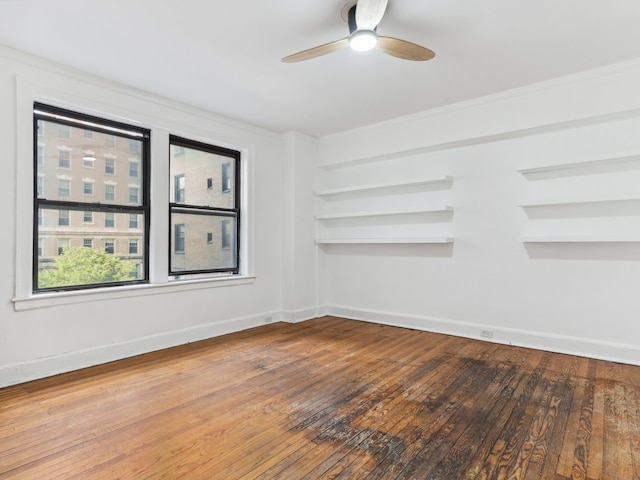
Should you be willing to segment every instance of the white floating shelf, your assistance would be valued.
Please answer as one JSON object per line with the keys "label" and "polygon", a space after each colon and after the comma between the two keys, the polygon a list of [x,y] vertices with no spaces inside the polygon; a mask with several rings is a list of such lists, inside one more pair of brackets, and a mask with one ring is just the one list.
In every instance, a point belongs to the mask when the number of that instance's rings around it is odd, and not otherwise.
{"label": "white floating shelf", "polygon": [[608,235],[572,235],[562,236],[552,235],[546,236],[528,236],[521,239],[525,243],[622,243],[626,242],[629,243],[640,242],[640,236]]}
{"label": "white floating shelf", "polygon": [[523,208],[538,207],[550,207],[563,206],[582,205],[597,204],[616,203],[640,201],[640,197],[633,198],[589,199],[572,200],[562,201],[547,201],[525,202],[518,205],[518,206]]}
{"label": "white floating shelf", "polygon": [[453,237],[424,237],[420,238],[349,238],[333,239],[335,238],[317,239],[316,244],[440,244],[453,243]]}
{"label": "white floating shelf", "polygon": [[339,219],[358,218],[382,216],[403,215],[421,214],[430,213],[441,213],[453,211],[453,207],[448,205],[443,207],[432,209],[403,210],[375,211],[356,212],[316,215],[316,220],[328,220]]}
{"label": "white floating shelf", "polygon": [[640,161],[640,155],[634,155],[632,156],[618,157],[584,161],[561,164],[556,164],[545,166],[530,168],[518,169],[518,172],[523,175],[527,175],[557,171],[567,170],[587,167],[591,167],[605,165],[611,165],[636,161]]}
{"label": "white floating shelf", "polygon": [[327,196],[374,190],[401,187],[407,187],[441,183],[451,182],[453,181],[453,177],[446,175],[442,176],[418,180],[414,180],[402,182],[391,182],[375,184],[363,185],[325,190],[317,191],[315,196]]}

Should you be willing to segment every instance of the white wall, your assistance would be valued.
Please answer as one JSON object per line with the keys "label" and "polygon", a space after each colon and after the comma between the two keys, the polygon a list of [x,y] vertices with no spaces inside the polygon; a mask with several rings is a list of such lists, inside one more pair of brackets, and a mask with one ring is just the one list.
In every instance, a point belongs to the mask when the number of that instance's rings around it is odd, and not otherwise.
{"label": "white wall", "polygon": [[[0,278],[0,386],[246,328],[282,318],[282,295],[283,183],[282,174],[285,143],[282,136],[134,90],[0,47],[0,155],[5,182],[0,197],[3,207],[0,211],[0,253],[3,272]],[[238,281],[194,283],[177,286],[157,285],[118,292],[72,295],[55,298],[30,299],[21,285],[29,274],[31,198],[31,162],[30,104],[35,99],[55,102],[90,113],[102,114],[152,128],[152,169],[161,181],[152,188],[152,197],[161,200],[167,195],[162,178],[166,168],[166,145],[161,140],[171,133],[242,150],[247,184],[243,224],[246,229],[243,278]],[[157,234],[151,255],[156,257],[154,278],[161,278],[166,270],[166,236]],[[166,208],[152,210],[152,229],[168,232]]]}
{"label": "white wall", "polygon": [[296,132],[291,132],[285,135],[285,153],[282,171],[285,188],[283,192],[284,231],[282,244],[283,274],[283,316],[287,321],[296,322],[316,317],[321,314],[318,307],[319,299],[318,250],[315,244],[315,223],[313,214],[315,198],[313,187],[315,176],[315,166],[317,162],[317,144],[315,139]]}
{"label": "white wall", "polygon": [[[435,209],[451,204],[455,211],[323,220],[318,221],[318,238],[436,238],[439,242],[453,236],[453,243],[393,244],[322,244],[325,294],[321,301],[332,314],[479,338],[482,330],[491,330],[496,341],[640,364],[640,338],[638,326],[640,307],[640,159],[640,62],[635,61],[319,139],[317,190],[323,190],[451,175],[453,183],[385,189],[318,197],[316,209],[319,214],[351,214],[364,211]],[[522,174],[519,169],[606,159],[605,163],[541,173]],[[572,201],[591,203],[529,207],[520,204]]]}

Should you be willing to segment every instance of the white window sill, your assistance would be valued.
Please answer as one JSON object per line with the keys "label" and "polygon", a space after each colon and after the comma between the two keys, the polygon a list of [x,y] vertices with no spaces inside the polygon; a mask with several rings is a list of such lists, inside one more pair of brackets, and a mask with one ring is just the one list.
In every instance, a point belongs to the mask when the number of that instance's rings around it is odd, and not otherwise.
{"label": "white window sill", "polygon": [[27,297],[12,299],[15,311],[22,311],[53,307],[53,306],[74,304],[94,301],[164,294],[213,288],[251,284],[255,283],[255,276],[249,276],[245,275],[192,280],[177,280],[161,284],[148,284],[112,287],[108,287],[97,289],[37,294]]}

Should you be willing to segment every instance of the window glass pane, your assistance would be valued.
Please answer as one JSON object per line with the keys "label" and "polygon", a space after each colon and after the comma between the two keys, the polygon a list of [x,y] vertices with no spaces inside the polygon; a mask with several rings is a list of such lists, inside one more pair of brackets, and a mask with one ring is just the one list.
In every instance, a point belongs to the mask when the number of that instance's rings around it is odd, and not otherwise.
{"label": "window glass pane", "polygon": [[130,186],[129,189],[129,203],[135,204],[139,204],[139,187],[135,186]]}
{"label": "window glass pane", "polygon": [[83,166],[86,168],[94,168],[95,166],[95,156],[94,152],[83,152],[82,160],[83,162]]}
{"label": "window glass pane", "polygon": [[105,174],[109,174],[111,175],[115,174],[116,169],[115,166],[115,158],[107,157],[109,158],[105,158]]}
{"label": "window glass pane", "polygon": [[170,190],[170,202],[221,208],[235,208],[235,163],[230,157],[191,148],[171,145],[170,176],[175,185]]}
{"label": "window glass pane", "polygon": [[173,202],[183,204],[185,203],[185,178],[184,174],[174,176],[174,198]]}
{"label": "window glass pane", "polygon": [[[39,143],[37,147],[37,177],[55,179],[44,183],[38,197],[49,200],[85,201],[84,195],[91,194],[106,199],[104,179],[125,186],[110,200],[119,204],[129,204],[129,191],[126,186],[132,184],[137,186],[143,177],[141,158],[142,140],[127,139],[116,143],[116,136],[95,131],[88,137],[86,128],[59,124],[53,119],[38,119]],[[88,192],[89,186],[84,185],[83,178],[87,177],[87,166],[96,168],[90,175],[94,179],[93,192]],[[139,184],[139,197],[142,197],[142,183]],[[65,137],[59,137],[58,133],[63,133]],[[141,204],[139,199],[135,204]]]}
{"label": "window glass pane", "polygon": [[129,229],[136,229],[140,228],[141,223],[141,215],[135,214],[130,214],[129,217]]}
{"label": "window glass pane", "polygon": [[[37,284],[38,288],[46,288],[128,281],[144,278],[143,258],[144,250],[144,235],[141,229],[129,229],[129,222],[132,214],[127,213],[72,211],[51,208],[42,208],[38,215],[45,218],[62,219],[68,222],[68,226],[49,225],[38,230],[38,273]],[[96,223],[88,224],[89,213],[92,213]],[[143,225],[143,214],[137,214],[139,225]],[[138,247],[134,250],[131,246],[134,242]],[[78,233],[70,237],[69,231]],[[114,227],[106,227],[111,223]]]}
{"label": "window glass pane", "polygon": [[67,179],[59,179],[58,182],[58,198],[67,200],[70,198],[71,194],[71,181]]}
{"label": "window glass pane", "polygon": [[171,218],[172,225],[171,248],[171,268],[172,272],[236,268],[237,239],[235,234],[237,221],[235,216],[225,216],[214,214],[203,214],[177,213],[173,212]]}
{"label": "window glass pane", "polygon": [[104,213],[105,221],[105,228],[114,228],[115,226],[115,213],[111,212],[106,212]]}
{"label": "window glass pane", "polygon": [[59,214],[58,223],[59,226],[69,226],[70,224],[70,220],[69,211],[67,210],[59,210],[58,213]]}
{"label": "window glass pane", "polygon": [[115,201],[116,199],[116,186],[112,184],[105,184],[105,201]]}
{"label": "window glass pane", "polygon": [[60,150],[59,152],[58,165],[59,168],[70,168],[70,164],[71,152],[67,150]]}

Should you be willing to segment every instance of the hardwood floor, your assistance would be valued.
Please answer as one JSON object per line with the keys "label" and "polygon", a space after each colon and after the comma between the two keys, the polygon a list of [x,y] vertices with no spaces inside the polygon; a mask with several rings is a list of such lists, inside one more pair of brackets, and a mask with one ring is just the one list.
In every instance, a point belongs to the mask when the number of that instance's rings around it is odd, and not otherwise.
{"label": "hardwood floor", "polygon": [[436,334],[328,317],[298,324],[275,324],[0,390],[0,478],[39,479],[298,479],[338,478],[351,479],[524,479],[588,479],[625,480],[640,479],[640,367],[499,345]]}

